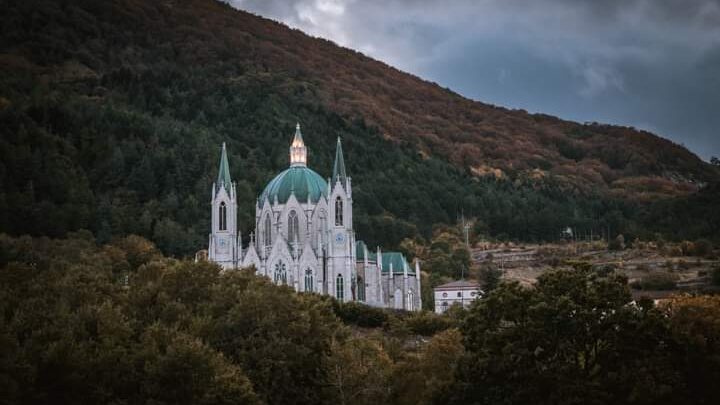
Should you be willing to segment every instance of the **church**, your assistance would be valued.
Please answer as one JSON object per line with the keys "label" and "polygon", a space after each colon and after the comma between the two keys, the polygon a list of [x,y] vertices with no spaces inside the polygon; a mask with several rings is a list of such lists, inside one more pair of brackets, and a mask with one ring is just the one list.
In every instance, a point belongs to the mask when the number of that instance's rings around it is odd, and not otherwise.
{"label": "church", "polygon": [[212,185],[211,211],[211,232],[209,236],[208,259],[227,269],[255,267],[257,273],[271,279],[274,283],[288,285],[298,291],[332,295],[341,302],[355,301],[378,307],[416,311],[421,309],[420,271],[418,261],[412,267],[401,252],[384,252],[378,247],[372,250],[356,237],[353,227],[352,182],[346,171],[341,143],[338,137],[332,175],[326,180],[307,165],[307,152],[298,123],[289,151],[289,167],[273,178],[257,199],[255,207],[255,232],[250,234],[249,245],[243,246],[237,219],[236,185],[231,179],[225,143],[222,147],[217,181]]}

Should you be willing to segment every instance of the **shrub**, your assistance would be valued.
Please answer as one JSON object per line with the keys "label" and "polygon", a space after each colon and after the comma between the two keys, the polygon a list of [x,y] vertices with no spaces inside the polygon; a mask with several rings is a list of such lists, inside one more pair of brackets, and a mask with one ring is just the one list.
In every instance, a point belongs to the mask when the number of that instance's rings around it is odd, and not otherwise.
{"label": "shrub", "polygon": [[623,235],[619,234],[618,236],[609,243],[608,248],[610,250],[624,250],[625,248],[625,240]]}
{"label": "shrub", "polygon": [[683,255],[683,252],[681,248],[677,247],[672,247],[667,250],[667,254],[674,257],[681,256]]}
{"label": "shrub", "polygon": [[113,245],[125,252],[128,261],[132,269],[137,269],[142,265],[148,263],[161,257],[161,253],[152,242],[140,236],[134,235],[130,235],[115,241],[114,240]]}
{"label": "shrub", "polygon": [[694,244],[694,248],[693,252],[695,256],[700,256],[704,257],[709,256],[712,252],[713,248],[712,244],[709,240],[705,239],[698,239]]}
{"label": "shrub", "polygon": [[711,280],[713,285],[720,286],[720,266],[716,266],[712,271],[711,274]]}
{"label": "shrub", "polygon": [[562,263],[561,259],[555,256],[553,256],[543,261],[546,263],[546,264],[552,267],[557,267]]}
{"label": "shrub", "polygon": [[618,267],[616,264],[612,263],[608,263],[603,265],[595,266],[593,268],[597,274],[604,277],[609,275],[616,271]]}
{"label": "shrub", "polygon": [[463,306],[458,303],[455,303],[442,314],[452,320],[456,324],[461,324],[464,320],[468,312]]}
{"label": "shrub", "polygon": [[661,234],[656,234],[655,237],[655,241],[657,248],[661,250],[664,249],[665,245],[665,241],[662,236]]}
{"label": "shrub", "polygon": [[336,315],[346,324],[352,324],[363,327],[381,327],[387,321],[389,316],[387,312],[382,309],[355,302],[342,303],[334,300],[333,305],[333,309]]}
{"label": "shrub", "polygon": [[409,330],[413,333],[424,336],[431,336],[437,333],[448,329],[452,327],[456,326],[453,318],[436,314],[428,311],[422,311],[413,314],[405,319],[405,322]]}
{"label": "shrub", "polygon": [[400,310],[388,310],[388,314],[387,321],[383,324],[382,328],[385,334],[395,339],[406,340],[412,333],[407,324],[406,320],[408,313]]}
{"label": "shrub", "polygon": [[680,243],[680,249],[682,253],[683,256],[689,256],[693,254],[695,249],[694,245],[695,244],[689,241],[684,241]]}
{"label": "shrub", "polygon": [[486,264],[481,266],[478,272],[478,277],[483,289],[486,293],[493,290],[497,287],[501,280],[502,275],[502,271],[497,268],[494,264]]}
{"label": "shrub", "polygon": [[640,285],[642,290],[670,290],[676,288],[676,277],[671,274],[667,273],[654,273],[643,277],[640,281]]}
{"label": "shrub", "polygon": [[637,271],[648,272],[650,271],[650,267],[645,263],[642,263],[638,265],[637,264],[636,269]]}

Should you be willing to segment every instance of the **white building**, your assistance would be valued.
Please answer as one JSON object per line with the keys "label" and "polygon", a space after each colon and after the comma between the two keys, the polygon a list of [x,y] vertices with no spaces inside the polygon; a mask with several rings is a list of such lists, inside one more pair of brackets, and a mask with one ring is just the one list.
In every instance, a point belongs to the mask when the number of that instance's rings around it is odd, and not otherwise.
{"label": "white building", "polygon": [[477,298],[482,297],[483,293],[478,283],[470,281],[460,280],[441,285],[434,288],[434,298],[435,312],[441,314],[448,310],[453,305],[458,304],[466,308]]}
{"label": "white building", "polygon": [[223,143],[217,182],[211,187],[212,227],[209,237],[208,258],[226,269],[255,266],[257,273],[268,277],[278,284],[286,284],[299,291],[332,295],[341,301],[359,301],[374,306],[419,311],[421,304],[419,265],[410,266],[404,256],[397,252],[370,251],[362,241],[357,241],[353,226],[352,187],[351,178],[347,176],[341,144],[338,137],[333,173],[327,181],[307,166],[307,150],[298,124],[289,152],[290,166],[270,181],[256,201],[256,234],[251,232],[248,245],[243,247],[240,231],[237,226],[237,205],[235,184],[231,181],[226,149]]}

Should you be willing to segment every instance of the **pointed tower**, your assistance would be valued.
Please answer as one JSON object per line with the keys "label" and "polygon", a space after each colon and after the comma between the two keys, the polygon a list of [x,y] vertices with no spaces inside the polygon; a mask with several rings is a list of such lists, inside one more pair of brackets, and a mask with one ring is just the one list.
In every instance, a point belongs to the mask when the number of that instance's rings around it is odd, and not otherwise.
{"label": "pointed tower", "polygon": [[[341,297],[339,290],[343,290],[343,297],[345,301],[352,299],[352,291],[358,291],[351,284],[356,279],[355,258],[355,241],[353,229],[351,180],[346,174],[344,159],[340,138],[338,138],[336,148],[335,161],[333,167],[333,173],[329,187],[328,205],[330,224],[331,238],[328,250],[329,274],[336,282],[335,289],[332,290],[337,298]],[[338,285],[338,280],[342,280],[343,286]]]}
{"label": "pointed tower", "polygon": [[347,180],[344,160],[340,138],[338,136],[336,147],[336,151],[334,164],[333,169],[333,173],[331,181],[331,185],[335,185],[339,181],[344,188]]}
{"label": "pointed tower", "polygon": [[232,184],[230,176],[229,167],[227,156],[226,146],[223,141],[220,162],[218,172],[217,182],[216,184],[217,188],[214,193],[218,193],[220,186],[225,187],[226,190],[231,190]]}
{"label": "pointed tower", "polygon": [[211,206],[211,232],[209,236],[208,259],[219,264],[225,269],[236,268],[241,258],[240,246],[237,229],[237,208],[235,184],[231,180],[225,143],[223,142],[218,173],[217,182],[212,185]]}
{"label": "pointed tower", "polygon": [[335,159],[333,167],[333,174],[330,181],[329,200],[330,209],[333,215],[332,216],[335,220],[335,225],[343,227],[352,232],[352,201],[351,178],[346,175],[345,163],[340,139],[338,136],[336,147]]}
{"label": "pointed tower", "polygon": [[307,150],[304,143],[300,129],[300,125],[298,122],[296,125],[296,129],[293,140],[289,149],[290,151],[290,166],[307,166]]}

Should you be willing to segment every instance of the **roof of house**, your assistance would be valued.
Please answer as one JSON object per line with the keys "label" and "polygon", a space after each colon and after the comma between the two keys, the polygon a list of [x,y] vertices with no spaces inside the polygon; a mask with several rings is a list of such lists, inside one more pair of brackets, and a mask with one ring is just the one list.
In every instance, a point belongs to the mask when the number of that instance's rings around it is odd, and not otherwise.
{"label": "roof of house", "polygon": [[463,280],[459,280],[440,285],[435,287],[434,289],[479,289],[480,285],[476,282]]}

